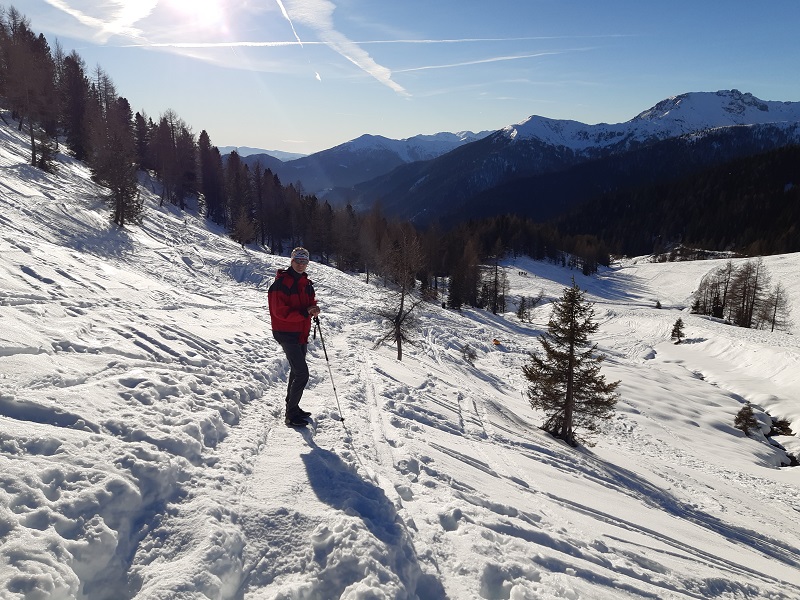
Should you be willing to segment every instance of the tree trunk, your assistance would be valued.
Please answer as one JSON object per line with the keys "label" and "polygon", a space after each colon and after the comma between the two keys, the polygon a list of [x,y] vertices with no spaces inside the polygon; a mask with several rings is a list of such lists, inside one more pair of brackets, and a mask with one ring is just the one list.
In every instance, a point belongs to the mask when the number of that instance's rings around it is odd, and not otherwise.
{"label": "tree trunk", "polygon": [[574,444],[573,424],[574,414],[574,372],[575,368],[574,359],[574,347],[571,342],[570,347],[570,354],[567,378],[567,384],[565,398],[564,421],[562,425],[562,431],[560,437],[570,445]]}
{"label": "tree trunk", "polygon": [[35,135],[33,121],[29,119],[29,125],[31,145],[31,165],[35,167],[37,166],[37,162],[36,157],[37,156],[36,149]]}
{"label": "tree trunk", "polygon": [[773,310],[773,313],[771,321],[771,332],[774,332],[777,315],[777,310],[779,298],[778,299],[777,291],[776,294]]}
{"label": "tree trunk", "polygon": [[395,319],[395,338],[397,346],[397,355],[398,361],[402,361],[402,320],[404,307],[405,293],[404,287],[401,291],[400,305],[397,316]]}

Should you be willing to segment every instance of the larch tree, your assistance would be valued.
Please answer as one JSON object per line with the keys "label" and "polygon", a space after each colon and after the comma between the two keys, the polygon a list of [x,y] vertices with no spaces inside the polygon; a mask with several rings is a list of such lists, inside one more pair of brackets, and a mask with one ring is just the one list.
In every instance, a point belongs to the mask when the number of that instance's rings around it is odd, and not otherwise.
{"label": "larch tree", "polygon": [[57,119],[57,104],[51,100],[55,97],[55,64],[52,58],[50,48],[43,34],[36,36],[30,27],[30,21],[12,6],[7,12],[0,12],[0,63],[3,73],[0,77],[0,95],[4,96],[12,111],[12,115],[19,119],[19,131],[28,126],[31,146],[31,165],[41,166],[37,156],[37,137],[47,144],[47,129],[53,133]]}
{"label": "larch tree", "polygon": [[789,302],[788,292],[782,283],[778,282],[764,302],[761,308],[761,314],[759,321],[763,329],[786,331],[791,330],[791,309]]}
{"label": "larch tree", "polygon": [[760,308],[770,287],[770,277],[761,257],[746,261],[736,272],[731,281],[730,295],[732,300],[730,308],[730,320],[736,325],[747,328],[758,327],[758,317],[760,313]]}
{"label": "larch tree", "polygon": [[422,263],[423,256],[419,241],[410,226],[401,226],[395,235],[390,249],[387,253],[384,265],[388,278],[394,283],[396,292],[377,313],[387,321],[388,326],[385,333],[376,343],[376,347],[385,342],[394,341],[397,348],[397,359],[402,361],[402,350],[403,342],[411,342],[411,333],[414,328],[413,311],[423,300],[412,295],[415,284],[415,276]]}
{"label": "larch tree", "polygon": [[120,97],[110,102],[103,115],[93,122],[93,140],[91,145],[90,164],[94,179],[109,188],[107,200],[112,210],[111,220],[121,227],[128,223],[141,223],[143,215],[143,202],[138,189],[138,165],[132,128],[133,118],[129,103],[125,98]]}
{"label": "larch tree", "polygon": [[605,356],[596,354],[597,345],[590,342],[590,336],[597,331],[598,325],[594,320],[593,304],[585,299],[585,294],[573,281],[573,285],[565,289],[562,298],[554,304],[547,331],[539,337],[542,353],[530,353],[531,362],[523,366],[523,373],[530,383],[527,392],[532,408],[543,410],[547,416],[542,428],[573,446],[586,441],[578,436],[578,431],[582,430],[592,434],[598,431],[600,424],[611,416],[618,397],[615,391],[620,382],[607,383],[599,368]]}

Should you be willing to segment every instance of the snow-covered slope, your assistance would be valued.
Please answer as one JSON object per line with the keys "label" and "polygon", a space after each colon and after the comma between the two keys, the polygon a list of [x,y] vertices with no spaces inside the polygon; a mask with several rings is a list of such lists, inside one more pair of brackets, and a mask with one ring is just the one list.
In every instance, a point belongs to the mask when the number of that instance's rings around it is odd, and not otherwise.
{"label": "snow-covered slope", "polygon": [[[521,369],[550,313],[547,303],[535,309],[533,323],[520,323],[513,314],[446,311],[431,303],[421,308],[417,347],[405,347],[403,363],[396,361],[394,348],[373,348],[382,324],[374,316],[385,290],[314,262],[309,269],[320,297],[328,366],[317,336],[308,349],[312,375],[303,405],[314,413],[314,427],[302,432],[284,428],[281,416],[287,365],[269,330],[265,286],[287,259],[243,249],[191,214],[160,208],[152,195],[143,227],[117,231],[82,165],[64,160],[53,177],[26,166],[25,139],[0,126],[0,598],[7,599],[414,599],[792,599],[800,597],[800,469],[778,467],[788,457],[759,435],[749,439],[732,427],[734,415],[747,399],[800,426],[800,346],[795,336],[738,329],[686,313],[690,293],[714,263],[624,263],[593,277],[521,258],[508,264],[512,299],[542,291],[547,299],[558,297],[574,276],[596,302],[599,348],[606,353],[605,376],[622,381],[617,412],[592,449],[570,449],[537,429],[543,417],[529,409]],[[789,286],[794,307],[800,306],[800,255],[765,258],[772,275]],[[684,344],[670,344],[669,331],[679,315],[686,323]],[[473,366],[461,358],[465,343],[478,353]]]}
{"label": "snow-covered slope", "polygon": [[621,143],[644,142],[660,139],[667,139],[714,128],[742,125],[785,124],[796,124],[800,122],[800,102],[763,101],[748,93],[742,93],[737,90],[725,90],[716,92],[698,92],[688,93],[666,99],[625,123],[589,125],[575,121],[550,119],[539,116],[533,116],[518,124],[508,126],[502,130],[503,136],[515,140],[537,140],[555,146],[562,146],[578,151],[607,148]]}

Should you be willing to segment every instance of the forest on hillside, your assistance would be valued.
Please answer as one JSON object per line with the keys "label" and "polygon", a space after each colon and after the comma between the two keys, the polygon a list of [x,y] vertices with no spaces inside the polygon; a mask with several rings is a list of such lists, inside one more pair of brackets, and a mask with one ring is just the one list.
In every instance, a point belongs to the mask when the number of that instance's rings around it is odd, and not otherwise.
{"label": "forest on hillside", "polygon": [[699,248],[734,251],[745,256],[773,255],[800,251],[800,146],[790,145],[783,148],[735,160],[688,175],[677,180],[637,185],[600,194],[554,220],[560,231],[590,233],[604,240],[614,253],[632,256],[667,252],[678,243]]}
{"label": "forest on hillside", "polygon": [[30,164],[44,170],[58,169],[57,155],[62,152],[88,164],[95,180],[108,189],[109,218],[119,227],[136,226],[145,210],[139,191],[142,173],[158,182],[160,202],[195,211],[225,229],[239,244],[260,244],[268,253],[283,254],[296,245],[306,245],[319,260],[345,270],[376,274],[396,283],[408,270],[397,265],[410,264],[423,293],[439,290],[441,280],[449,281],[447,302],[454,308],[466,305],[503,310],[505,286],[491,265],[508,253],[559,262],[591,275],[615,254],[645,254],[662,252],[679,243],[756,254],[800,251],[798,224],[798,147],[741,160],[682,180],[613,190],[584,202],[575,201],[567,217],[553,212],[545,222],[518,212],[428,225],[423,229],[385,214],[377,197],[366,211],[356,212],[351,205],[336,206],[302,190],[302,185],[282,181],[268,167],[248,164],[235,152],[223,157],[205,129],[196,130],[169,107],[156,117],[134,110],[116,88],[111,75],[98,66],[90,71],[77,51],[66,52],[57,41],[52,48],[42,33],[36,34],[27,18],[16,9],[0,7],[0,98],[4,123],[25,132],[30,141]]}

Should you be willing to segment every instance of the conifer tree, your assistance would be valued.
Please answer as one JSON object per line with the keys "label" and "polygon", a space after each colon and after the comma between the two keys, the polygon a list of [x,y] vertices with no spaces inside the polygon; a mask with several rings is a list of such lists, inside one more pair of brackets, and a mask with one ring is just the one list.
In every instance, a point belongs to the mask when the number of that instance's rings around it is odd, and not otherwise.
{"label": "conifer tree", "polygon": [[504,249],[499,239],[498,239],[493,249],[491,258],[492,262],[490,267],[484,274],[484,282],[486,296],[484,306],[494,314],[505,312],[506,300],[506,296],[510,289],[508,282],[507,275],[500,265],[500,261],[504,253]]}
{"label": "conifer tree", "polygon": [[594,311],[591,303],[585,299],[585,293],[573,282],[572,287],[566,288],[560,301],[555,302],[547,330],[539,339],[543,354],[531,353],[531,362],[523,367],[523,374],[531,382],[527,392],[532,408],[544,410],[547,417],[542,429],[574,446],[581,440],[576,433],[583,429],[591,434],[598,430],[600,422],[611,417],[617,398],[615,391],[620,382],[607,383],[600,373],[600,365],[605,356],[595,354],[597,346],[589,341],[589,336],[597,331],[599,325],[593,321]]}
{"label": "conifer tree", "polygon": [[245,210],[242,210],[234,222],[232,230],[230,234],[232,239],[233,239],[242,245],[242,249],[256,237],[256,226]]}
{"label": "conifer tree", "polygon": [[762,328],[772,331],[776,329],[780,331],[788,331],[791,327],[790,309],[788,293],[782,282],[778,282],[763,304],[762,304],[759,322]]}
{"label": "conifer tree", "polygon": [[752,406],[749,402],[746,402],[742,408],[740,409],[735,417],[734,426],[744,432],[746,436],[750,436],[750,431],[759,429],[759,423],[755,416]]}
{"label": "conifer tree", "polygon": [[531,322],[533,309],[541,302],[544,296],[544,290],[540,290],[538,295],[532,297],[522,296],[519,305],[517,312],[517,317],[524,322]]}
{"label": "conifer tree", "polygon": [[86,160],[89,155],[91,145],[89,140],[91,129],[88,122],[88,113],[87,108],[90,102],[90,88],[83,59],[74,51],[64,58],[62,75],[60,81],[61,124],[67,144],[71,149],[75,158],[79,160]]}
{"label": "conifer tree", "polygon": [[335,250],[337,267],[344,271],[356,271],[359,267],[360,258],[359,251],[359,219],[352,206],[348,205],[334,213],[333,244]]}
{"label": "conifer tree", "polygon": [[683,330],[684,328],[684,324],[680,316],[675,323],[672,330],[671,335],[671,339],[675,339],[677,344],[681,343],[682,340],[685,335]]}
{"label": "conifer tree", "polygon": [[55,95],[55,66],[49,46],[43,34],[36,35],[30,28],[30,21],[12,6],[6,13],[0,10],[0,65],[2,72],[0,76],[0,94],[8,103],[14,117],[19,119],[18,127],[21,132],[27,126],[31,145],[31,165],[39,166],[37,155],[37,129],[41,127],[45,131],[52,131],[57,117],[57,104],[51,101]]}
{"label": "conifer tree", "polygon": [[199,136],[198,145],[198,157],[200,177],[199,188],[203,198],[205,215],[212,221],[221,225],[226,224],[225,174],[222,159],[218,148],[212,145],[210,137],[204,129]]}
{"label": "conifer tree", "polygon": [[527,300],[525,296],[522,296],[519,304],[517,312],[517,316],[520,321],[527,321],[529,318],[529,309],[527,305]]}
{"label": "conifer tree", "polygon": [[89,158],[94,179],[109,188],[107,200],[112,209],[111,220],[121,227],[128,223],[141,223],[143,215],[143,201],[139,194],[135,145],[132,130],[132,114],[128,101],[124,98],[117,98],[111,102],[104,115],[98,118],[93,125],[93,133],[92,152]]}

